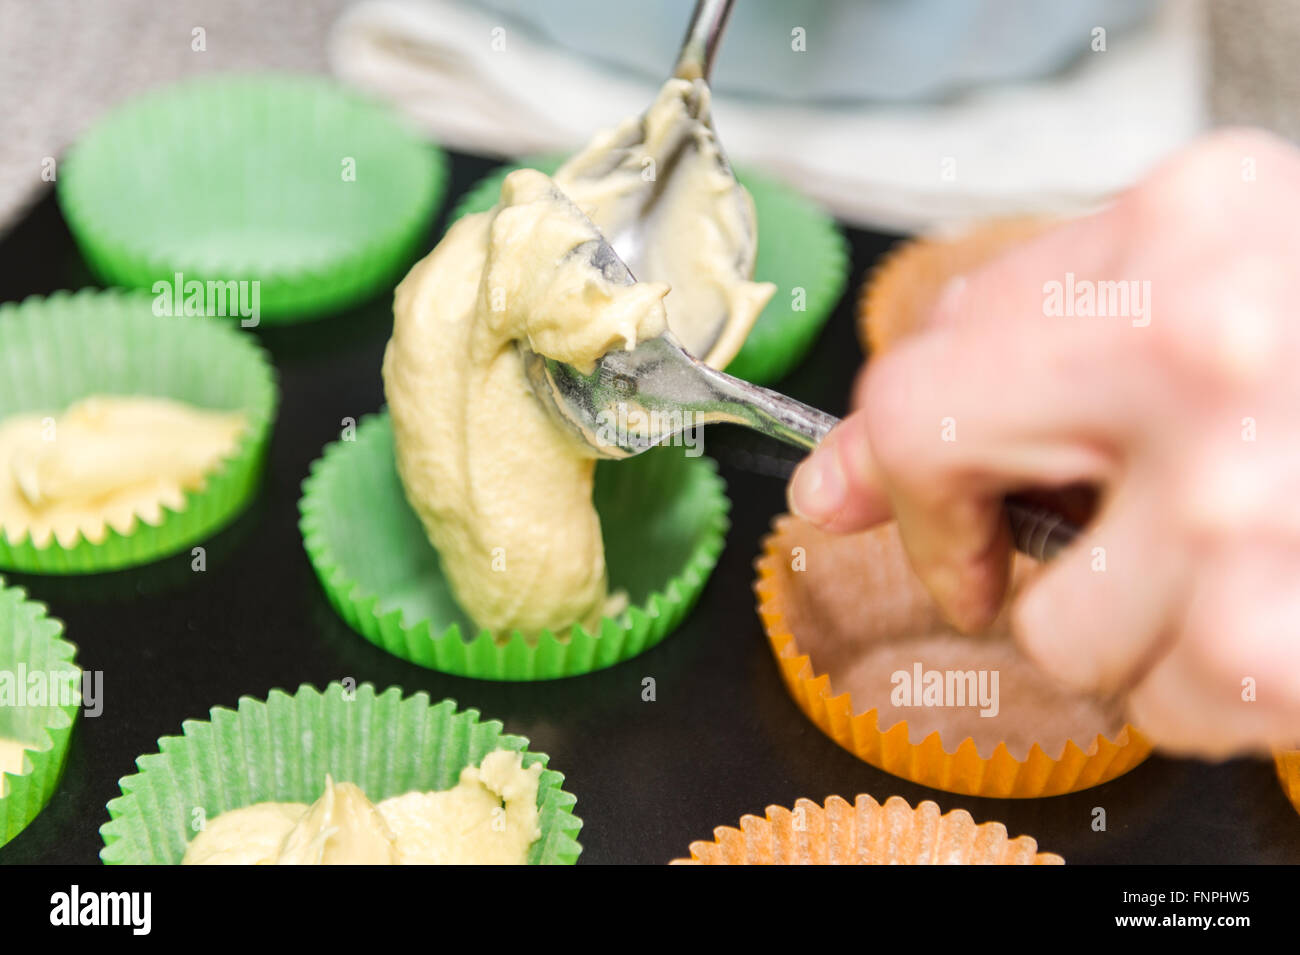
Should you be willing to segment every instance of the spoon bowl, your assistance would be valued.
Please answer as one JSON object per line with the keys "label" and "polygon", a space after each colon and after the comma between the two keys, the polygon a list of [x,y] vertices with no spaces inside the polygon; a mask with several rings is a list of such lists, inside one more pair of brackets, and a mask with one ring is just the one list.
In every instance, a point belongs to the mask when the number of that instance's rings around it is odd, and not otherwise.
{"label": "spoon bowl", "polygon": [[[574,155],[556,173],[556,177],[574,184],[599,183],[601,229],[621,259],[641,278],[667,281],[677,290],[668,307],[682,307],[693,300],[683,296],[693,287],[703,287],[678,251],[684,226],[675,210],[705,201],[718,203],[715,214],[736,258],[725,265],[739,280],[752,277],[758,227],[752,199],[736,179],[711,119],[708,78],[724,27],[732,10],[733,0],[699,0],[672,74],[653,106],[642,113],[638,122],[625,124],[604,140]],[[679,341],[693,354],[707,360],[723,338],[732,314],[727,296],[710,295],[704,308],[697,302],[689,310],[690,327],[677,327]]]}

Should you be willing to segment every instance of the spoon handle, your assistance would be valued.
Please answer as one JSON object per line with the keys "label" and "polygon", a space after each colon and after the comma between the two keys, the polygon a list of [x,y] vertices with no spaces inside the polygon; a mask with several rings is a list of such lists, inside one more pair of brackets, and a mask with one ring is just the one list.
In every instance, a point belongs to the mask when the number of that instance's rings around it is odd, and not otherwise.
{"label": "spoon handle", "polygon": [[[706,373],[713,381],[716,391],[725,395],[733,414],[754,429],[797,447],[812,451],[839,421],[836,417],[774,391],[756,386],[708,368]],[[1079,530],[1063,516],[1038,504],[1010,495],[1004,505],[1016,549],[1039,560],[1049,560],[1072,542]]]}
{"label": "spoon handle", "polygon": [[1023,500],[1011,494],[1006,498],[1004,505],[1016,549],[1041,561],[1049,560],[1075,540],[1079,529],[1060,515],[1044,507]]}
{"label": "spoon handle", "polygon": [[782,394],[732,378],[722,373],[714,373],[715,380],[727,379],[725,389],[730,410],[750,428],[807,451],[812,451],[840,419]]}
{"label": "spoon handle", "polygon": [[733,0],[697,0],[690,24],[673,70],[673,77],[681,79],[709,79],[720,39],[733,8]]}

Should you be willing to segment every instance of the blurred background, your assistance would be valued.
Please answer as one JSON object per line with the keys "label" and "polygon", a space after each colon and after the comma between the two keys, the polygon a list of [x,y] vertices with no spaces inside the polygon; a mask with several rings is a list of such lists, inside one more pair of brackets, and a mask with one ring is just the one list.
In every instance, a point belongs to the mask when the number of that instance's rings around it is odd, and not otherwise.
{"label": "blurred background", "polygon": [[[646,708],[617,667],[584,682],[473,683],[412,665],[358,638],[323,596],[297,526],[302,477],[341,426],[384,404],[380,365],[392,326],[391,285],[500,159],[570,152],[603,127],[643,110],[671,68],[693,0],[59,0],[0,0],[0,301],[91,284],[138,284],[92,276],[91,248],[159,245],[200,278],[265,280],[266,294],[289,273],[313,291],[347,273],[353,233],[391,224],[397,211],[416,211],[409,245],[391,246],[383,273],[313,326],[297,327],[298,308],[251,331],[275,361],[282,399],[265,482],[246,515],[208,544],[209,573],[193,574],[188,558],[87,578],[19,576],[35,597],[49,602],[83,646],[83,666],[113,674],[113,719],[81,721],[59,794],[0,861],[94,861],[106,803],[136,756],[208,706],[345,674],[472,703],[554,755],[596,823],[583,831],[586,861],[662,861],[721,823],[807,794],[896,793],[916,803],[935,792],[868,767],[796,716],[753,610],[753,549],[782,507],[791,460],[740,430],[719,428],[708,449],[729,484],[732,530],[709,591],[677,638],[649,651],[646,665],[683,705]],[[1209,126],[1258,124],[1300,141],[1300,2],[1290,0],[739,0],[714,71],[716,126],[736,166],[764,171],[785,185],[765,190],[781,228],[760,229],[759,274],[781,288],[762,318],[775,334],[750,338],[770,356],[762,378],[801,400],[842,413],[859,366],[857,288],[899,235],[993,217],[1091,209]],[[1105,789],[1044,800],[988,800],[945,793],[940,802],[1033,834],[1072,862],[1293,862],[1300,857],[1300,828],[1268,765],[1248,760],[1214,768],[1158,756]],[[256,167],[269,138],[298,144],[296,127],[254,110],[249,126],[213,123],[202,106],[143,131],[140,151],[103,150],[82,180],[110,212],[103,236],[70,220],[51,195],[54,160],[63,190],[78,179],[68,148],[111,110],[141,93],[199,74],[251,72],[317,73],[394,105],[426,136],[453,151],[444,184],[441,153],[412,141],[375,150],[378,162],[415,152],[424,206],[400,177],[402,162],[344,187],[336,139],[326,140],[327,167],[285,163],[259,170],[261,189],[201,192],[227,168]],[[190,269],[217,248],[248,253],[261,271]],[[1087,824],[1100,796],[1124,811],[1114,839],[1101,839]],[[302,271],[293,256],[329,241],[329,269]],[[275,243],[225,225],[246,223],[265,207]],[[807,195],[851,228],[841,230],[798,197]],[[151,139],[192,144],[192,149],[150,149]],[[788,292],[816,293],[798,312]]]}
{"label": "blurred background", "polygon": [[[1137,178],[1158,159],[1207,126],[1248,122],[1300,137],[1300,82],[1292,66],[1300,47],[1300,4],[1285,0],[842,0],[796,5],[772,0],[744,0],[734,15],[715,72],[717,126],[734,160],[781,176],[853,226],[905,232],[994,215],[1082,211]],[[496,157],[561,152],[580,145],[595,129],[641,109],[671,67],[692,0],[626,5],[594,0],[305,0],[273,4],[257,0],[0,0],[0,231],[12,225],[50,184],[42,179],[42,160],[60,153],[101,112],[139,91],[197,73],[265,69],[328,73],[392,102],[444,146]]]}

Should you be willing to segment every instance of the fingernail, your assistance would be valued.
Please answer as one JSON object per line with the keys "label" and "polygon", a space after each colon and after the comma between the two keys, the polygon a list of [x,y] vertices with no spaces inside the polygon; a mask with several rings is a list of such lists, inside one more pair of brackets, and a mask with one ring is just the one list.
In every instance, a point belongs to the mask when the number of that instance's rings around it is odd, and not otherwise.
{"label": "fingernail", "polygon": [[832,448],[824,447],[799,466],[790,483],[788,490],[788,501],[791,511],[797,516],[818,524],[827,521],[843,508],[847,491],[847,484],[837,456]]}

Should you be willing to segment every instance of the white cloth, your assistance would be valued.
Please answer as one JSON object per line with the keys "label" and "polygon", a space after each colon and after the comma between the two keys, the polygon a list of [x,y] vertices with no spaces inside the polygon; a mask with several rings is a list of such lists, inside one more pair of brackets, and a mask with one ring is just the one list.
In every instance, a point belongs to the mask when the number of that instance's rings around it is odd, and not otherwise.
{"label": "white cloth", "polygon": [[[1200,0],[1169,0],[1148,26],[1107,39],[1106,52],[1085,52],[1077,64],[1058,75],[1030,83],[982,89],[942,104],[845,108],[794,105],[717,96],[715,122],[732,160],[777,174],[851,224],[906,232],[995,215],[1082,212],[1140,177],[1153,164],[1204,128],[1202,15]],[[500,156],[571,151],[600,128],[644,109],[655,91],[646,82],[613,72],[547,45],[494,15],[445,0],[368,0],[345,12],[331,34],[329,58],[336,75],[396,103],[437,140],[454,148]]]}

